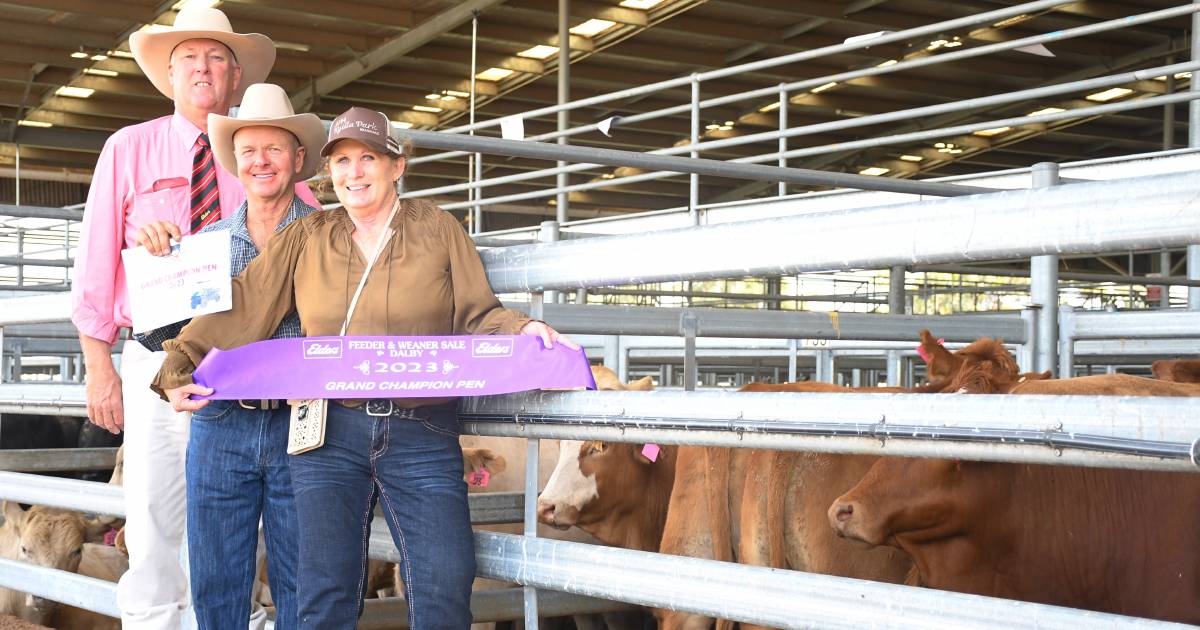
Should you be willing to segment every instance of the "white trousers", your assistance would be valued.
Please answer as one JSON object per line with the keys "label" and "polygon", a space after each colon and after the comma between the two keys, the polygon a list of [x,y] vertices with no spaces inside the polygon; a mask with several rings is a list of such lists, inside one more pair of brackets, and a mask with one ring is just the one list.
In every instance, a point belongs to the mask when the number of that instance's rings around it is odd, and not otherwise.
{"label": "white trousers", "polygon": [[[122,381],[125,426],[124,451],[124,487],[126,510],[125,540],[129,553],[129,568],[118,582],[117,595],[124,630],[193,630],[198,626],[191,606],[187,575],[185,463],[191,414],[177,412],[149,388],[166,356],[164,352],[152,352],[131,339],[124,344],[120,369]],[[266,611],[254,600],[248,630],[263,630],[267,623]]]}
{"label": "white trousers", "polygon": [[120,369],[122,381],[125,429],[124,448],[124,487],[126,510],[125,540],[129,551],[129,568],[118,582],[117,595],[124,630],[188,630],[196,627],[188,590],[185,541],[186,492],[184,468],[190,421],[189,414],[176,412],[149,388],[165,357],[165,352],[152,352],[131,339],[124,344]]}

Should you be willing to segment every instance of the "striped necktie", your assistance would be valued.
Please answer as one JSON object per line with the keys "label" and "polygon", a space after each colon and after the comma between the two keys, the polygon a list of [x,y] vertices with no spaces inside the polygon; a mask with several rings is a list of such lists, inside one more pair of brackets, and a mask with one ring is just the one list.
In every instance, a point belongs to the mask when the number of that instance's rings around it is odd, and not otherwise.
{"label": "striped necktie", "polygon": [[192,234],[198,233],[204,227],[220,219],[220,207],[216,165],[210,146],[208,136],[202,132],[197,139],[197,149],[193,161],[193,169],[191,179],[191,205],[190,222]]}

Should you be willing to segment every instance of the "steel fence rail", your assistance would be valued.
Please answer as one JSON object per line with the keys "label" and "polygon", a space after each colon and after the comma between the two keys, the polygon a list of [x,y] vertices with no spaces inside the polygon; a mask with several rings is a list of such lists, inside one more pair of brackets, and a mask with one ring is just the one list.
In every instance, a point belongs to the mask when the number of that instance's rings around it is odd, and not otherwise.
{"label": "steel fence rail", "polygon": [[[822,47],[773,58],[698,73],[694,79],[702,82],[831,55],[839,54],[928,35],[935,35],[943,32],[1070,4],[1076,0],[1041,0],[995,10],[895,32],[883,34],[874,38]],[[657,82],[529,111],[525,113],[526,117],[541,116],[651,93],[661,90],[689,85],[694,77],[688,76]],[[462,133],[501,125],[498,118],[447,129],[448,133]]]}
{"label": "steel fence rail", "polygon": [[[684,334],[684,320],[691,319],[697,323],[697,337],[835,339],[873,341],[902,341],[918,339],[921,329],[930,329],[950,342],[970,342],[984,336],[1002,339],[1007,342],[1024,343],[1026,339],[1025,325],[1020,316],[980,316],[968,315],[946,316],[886,315],[863,313],[773,311],[750,309],[688,308],[559,304],[544,304],[544,317],[560,331],[573,334],[678,336]],[[529,304],[505,301],[505,306],[525,311]]]}
{"label": "steel fence rail", "polygon": [[1039,190],[1021,189],[968,197],[926,200],[919,202],[572,241],[516,246],[481,252],[491,287],[499,293],[564,289],[673,280],[791,274],[800,272],[861,268],[877,269],[898,265],[944,263],[1019,257],[1052,252],[1062,254],[1165,248],[1189,244],[1200,231],[1200,208],[1194,173],[1179,173],[1118,180],[1090,182]]}
{"label": "steel fence rail", "polygon": [[[112,469],[115,463],[117,448],[59,448],[57,449],[22,449],[0,450],[0,471],[22,472],[90,471]],[[4,421],[0,414],[0,424]],[[0,443],[4,439],[0,435]]]}
{"label": "steel fence rail", "polygon": [[477,569],[482,576],[579,594],[781,628],[998,628],[1074,629],[1079,628],[1182,628],[1191,626],[1080,610],[891,584],[606,547],[485,532],[475,532]]}
{"label": "steel fence rail", "polygon": [[513,140],[480,136],[466,136],[433,131],[405,130],[399,134],[411,139],[416,147],[461,150],[471,152],[556,161],[585,162],[619,167],[624,166],[739,179],[778,181],[799,184],[844,187],[935,196],[958,196],[990,192],[986,189],[960,185],[888,178],[815,170],[753,164],[742,164],[717,160],[681,157],[651,153]]}
{"label": "steel fence rail", "polygon": [[1061,378],[1072,376],[1076,357],[1075,342],[1081,340],[1114,339],[1134,338],[1139,339],[1200,339],[1200,311],[1188,310],[1162,310],[1146,312],[1079,312],[1069,307],[1063,307],[1059,314],[1058,326],[1060,335],[1058,372]]}
{"label": "steel fence rail", "polygon": [[[900,143],[943,138],[1003,126],[1017,127],[1030,124],[1040,124],[1174,104],[1200,99],[1196,93],[1183,92],[1174,94],[1072,109],[1052,114],[1029,115],[997,120],[983,121],[941,128],[789,150],[783,153],[769,153],[732,159],[723,164],[754,164],[782,159],[805,157],[843,151],[892,145]],[[679,170],[667,169],[593,182],[577,184],[565,187],[492,197],[469,204],[465,202],[443,204],[441,207],[448,210],[459,209],[467,205],[491,205],[538,198],[561,192],[575,192],[661,179],[677,174]],[[587,170],[595,164],[576,164],[563,169]],[[664,155],[674,150],[663,150],[640,155]],[[742,144],[741,137],[718,141]],[[540,172],[546,174],[559,170],[555,168]]]}
{"label": "steel fence rail", "polygon": [[117,584],[115,583],[51,568],[32,565],[0,557],[0,586],[103,614],[110,617],[120,617],[116,594]]}

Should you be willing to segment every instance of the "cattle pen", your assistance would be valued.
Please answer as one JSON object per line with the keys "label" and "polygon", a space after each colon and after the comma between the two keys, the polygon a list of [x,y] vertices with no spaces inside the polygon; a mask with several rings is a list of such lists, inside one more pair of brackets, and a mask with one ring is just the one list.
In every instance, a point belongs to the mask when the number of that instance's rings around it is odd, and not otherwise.
{"label": "cattle pen", "polygon": [[[874,37],[574,101],[538,113],[557,113],[676,88],[691,89],[691,102],[643,115],[645,120],[681,112],[691,114],[690,142],[650,153],[553,143],[598,128],[592,123],[516,141],[467,133],[500,124],[497,119],[442,131],[407,131],[417,148],[444,152],[412,160],[415,166],[471,154],[473,171],[468,183],[404,193],[413,197],[468,192],[468,201],[442,205],[468,214],[492,288],[511,305],[582,339],[625,379],[637,349],[664,349],[681,360],[681,388],[652,392],[539,392],[464,400],[464,432],[527,439],[526,484],[523,495],[471,495],[472,519],[475,523],[524,522],[525,536],[476,531],[477,573],[523,586],[477,597],[472,606],[478,620],[522,619],[533,629],[539,616],[620,609],[628,604],[684,611],[763,626],[839,628],[881,627],[1166,628],[1181,624],[922,588],[543,539],[535,534],[540,439],[590,440],[957,459],[1200,473],[1200,417],[1189,398],[892,394],[737,393],[697,388],[704,350],[754,346],[751,356],[781,358],[787,378],[795,381],[805,359],[817,380],[834,381],[835,344],[862,342],[890,386],[912,381],[909,350],[921,329],[932,329],[952,347],[987,335],[1010,343],[1026,369],[1074,376],[1083,357],[1200,355],[1200,122],[1200,88],[1050,113],[952,124],[827,146],[790,148],[787,140],[828,130],[932,118],[987,105],[1084,92],[1200,70],[1200,1],[1120,19],[703,100],[698,96],[705,81],[913,37],[935,35],[1071,4],[1062,0],[1043,0]],[[982,55],[1190,15],[1190,60],[912,110],[790,128],[783,114],[777,132],[701,141],[703,109],[773,95],[785,113],[790,98],[815,87],[945,62],[948,55]],[[1189,148],[930,180],[895,179],[788,167],[789,159],[858,148],[1176,104],[1190,107]],[[800,274],[855,269],[891,270],[888,314],[587,304],[588,290],[649,283]],[[1186,307],[1126,312],[1060,308],[1059,256],[1185,249],[1185,278],[1163,273],[1155,282],[1187,288]],[[1031,259],[1030,308],[980,316],[905,314],[905,271],[1014,259]],[[13,355],[13,332],[69,322],[70,296],[60,293],[0,300],[0,340],[6,356],[0,370],[0,428],[5,413],[85,416],[84,387],[64,377],[80,370],[64,358],[61,384],[21,382],[21,348]],[[93,469],[110,462],[111,452],[0,453],[0,499],[123,517],[121,488],[14,471]],[[567,221],[570,192],[687,174],[691,193],[685,207],[609,219]],[[0,585],[117,617],[113,584],[0,558]],[[537,227],[481,232],[483,207],[553,196],[561,216]],[[701,176],[779,184],[779,197],[705,206],[698,200]],[[518,157],[558,162],[558,167],[502,178],[482,178],[483,155],[497,160]],[[400,627],[402,600],[368,603],[360,628]],[[488,186],[554,175],[560,185],[531,193],[483,197]],[[739,160],[700,159],[703,152],[755,142],[779,143],[770,153]],[[569,185],[564,175],[597,165],[641,169],[628,177]],[[370,542],[370,557],[395,563],[399,556],[383,524],[377,521]],[[0,213],[18,217],[55,216],[64,209],[5,205]],[[854,189],[788,196],[786,183]],[[801,340],[825,340],[832,346],[801,347]],[[53,354],[54,342],[25,354]]]}

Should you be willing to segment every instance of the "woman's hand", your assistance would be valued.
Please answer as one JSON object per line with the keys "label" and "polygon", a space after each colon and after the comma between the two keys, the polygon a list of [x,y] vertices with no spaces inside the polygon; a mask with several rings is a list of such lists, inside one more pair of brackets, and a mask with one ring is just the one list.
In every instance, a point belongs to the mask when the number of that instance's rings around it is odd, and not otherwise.
{"label": "woman's hand", "polygon": [[183,237],[178,226],[169,221],[156,221],[147,224],[138,229],[135,239],[137,244],[146,248],[149,253],[155,256],[167,256],[171,251],[170,239],[178,241]]}
{"label": "woman's hand", "polygon": [[211,401],[207,400],[193,400],[188,397],[192,394],[205,395],[211,395],[214,390],[194,383],[191,383],[180,387],[164,390],[174,410],[178,412],[190,412],[198,410],[207,405]]}
{"label": "woman's hand", "polygon": [[527,323],[521,328],[520,333],[525,335],[540,336],[546,348],[552,348],[555,342],[561,343],[568,348],[574,350],[579,350],[580,346],[572,341],[569,337],[561,334],[544,322],[536,320]]}

